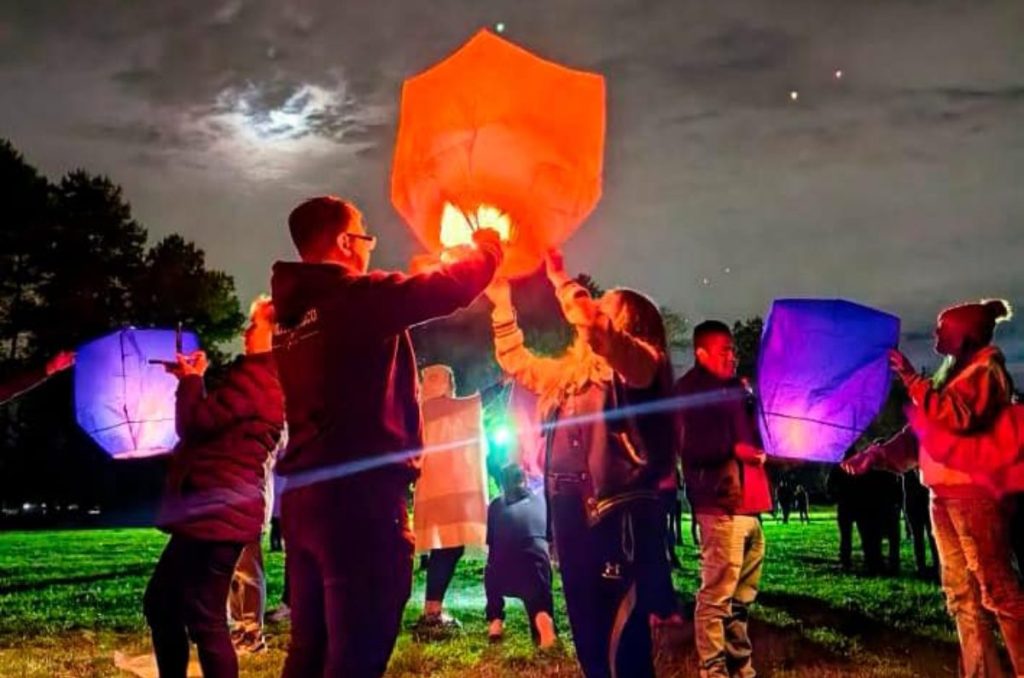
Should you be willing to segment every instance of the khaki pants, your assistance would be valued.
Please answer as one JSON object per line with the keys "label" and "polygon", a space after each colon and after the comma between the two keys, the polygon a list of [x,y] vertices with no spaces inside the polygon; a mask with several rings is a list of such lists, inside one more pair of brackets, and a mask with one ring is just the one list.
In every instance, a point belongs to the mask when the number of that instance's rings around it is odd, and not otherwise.
{"label": "khaki pants", "polygon": [[228,597],[228,606],[229,620],[234,631],[258,636],[262,636],[266,601],[266,580],[263,563],[261,543],[257,541],[248,544],[244,547],[236,564]]}
{"label": "khaki pants", "polygon": [[999,659],[992,621],[993,615],[1001,630],[1017,676],[1024,677],[1024,593],[1012,565],[1008,514],[996,501],[987,499],[950,499],[934,497],[931,506],[934,536],[939,550],[942,584],[947,600],[947,606],[956,623],[961,651],[960,675],[966,678],[985,678],[1004,675]]}
{"label": "khaki pants", "polygon": [[765,551],[764,535],[758,517],[704,514],[698,512],[696,516],[701,536],[701,586],[696,598],[695,623],[695,639],[701,678],[735,677],[750,678],[756,675],[751,662],[752,649],[747,630],[748,608],[756,598]]}

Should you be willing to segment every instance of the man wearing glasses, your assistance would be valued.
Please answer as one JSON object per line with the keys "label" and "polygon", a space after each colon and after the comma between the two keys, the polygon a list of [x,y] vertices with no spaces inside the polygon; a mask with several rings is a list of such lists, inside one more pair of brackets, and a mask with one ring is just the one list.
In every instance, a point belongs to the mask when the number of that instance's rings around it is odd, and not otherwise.
{"label": "man wearing glasses", "polygon": [[278,262],[273,266],[272,289],[278,324],[273,347],[285,396],[289,443],[277,471],[288,480],[280,511],[287,550],[292,628],[284,678],[320,676],[373,677],[383,675],[400,627],[403,608],[410,595],[414,547],[406,510],[408,488],[418,475],[418,454],[423,442],[418,402],[416,361],[407,328],[467,306],[488,286],[504,254],[496,231],[479,229],[474,235],[475,246],[446,257],[447,263],[416,275],[367,271],[376,239],[366,233],[360,212],[352,203],[328,195],[307,200],[292,211],[288,227],[303,262]]}

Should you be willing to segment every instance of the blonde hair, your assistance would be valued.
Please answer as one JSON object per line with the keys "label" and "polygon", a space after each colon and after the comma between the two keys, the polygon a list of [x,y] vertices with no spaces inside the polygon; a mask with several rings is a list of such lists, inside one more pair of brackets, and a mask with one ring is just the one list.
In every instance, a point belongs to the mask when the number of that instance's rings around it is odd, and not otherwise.
{"label": "blonde hair", "polygon": [[250,305],[248,317],[251,319],[261,314],[266,314],[268,322],[275,323],[276,314],[271,297],[265,293],[261,293],[254,298]]}

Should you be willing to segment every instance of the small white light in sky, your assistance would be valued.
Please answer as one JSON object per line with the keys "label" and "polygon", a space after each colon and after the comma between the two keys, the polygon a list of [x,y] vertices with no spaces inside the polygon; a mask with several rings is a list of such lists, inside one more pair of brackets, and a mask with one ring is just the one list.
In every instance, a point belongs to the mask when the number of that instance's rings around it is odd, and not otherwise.
{"label": "small white light in sky", "polygon": [[731,272],[731,268],[729,267],[725,267],[722,271],[726,274],[730,274]]}
{"label": "small white light in sky", "polygon": [[838,80],[842,79],[844,74],[842,70],[837,69],[834,73],[834,76],[836,80]]}
{"label": "small white light in sky", "polygon": [[495,28],[496,32],[500,34],[504,32],[505,28],[505,24],[503,22],[499,22],[495,24]]}
{"label": "small white light in sky", "polygon": [[709,279],[705,277],[705,278],[702,279],[702,284],[706,286],[708,286],[710,283]]}
{"label": "small white light in sky", "polygon": [[791,90],[789,94],[789,98],[793,101],[797,101],[799,97],[799,92],[795,90]]}

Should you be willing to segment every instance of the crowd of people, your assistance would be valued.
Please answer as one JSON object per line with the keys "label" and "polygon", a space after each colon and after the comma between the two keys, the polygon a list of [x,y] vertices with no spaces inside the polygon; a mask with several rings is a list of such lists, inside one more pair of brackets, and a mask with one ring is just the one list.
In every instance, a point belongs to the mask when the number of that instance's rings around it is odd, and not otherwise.
{"label": "crowd of people", "polygon": [[[779,504],[786,522],[792,509],[809,519],[805,488],[782,485],[773,493],[756,424],[755,387],[736,376],[737,352],[728,325],[712,319],[693,328],[694,366],[674,380],[663,321],[654,301],[636,290],[616,288],[596,298],[567,272],[560,252],[549,252],[545,271],[574,338],[561,356],[542,356],[531,351],[519,326],[509,281],[497,277],[505,246],[493,230],[475,230],[472,245],[446,251],[435,265],[410,275],[369,270],[376,241],[353,203],[325,195],[305,201],[292,211],[287,223],[301,261],[273,265],[272,297],[253,304],[242,354],[215,387],[204,387],[205,355],[179,355],[169,370],[179,379],[176,421],[180,442],[173,455],[158,525],[171,535],[146,591],[144,605],[161,677],[184,678],[191,640],[207,678],[238,676],[237,646],[260,646],[261,628],[245,626],[249,609],[262,619],[266,593],[246,594],[263,579],[259,541],[273,503],[272,541],[286,550],[286,599],[292,622],[284,678],[381,676],[387,667],[411,591],[416,545],[409,519],[410,486],[426,474],[417,492],[417,533],[429,557],[423,628],[450,625],[441,606],[457,562],[468,544],[488,548],[484,580],[489,638],[501,640],[506,597],[523,600],[536,644],[550,648],[558,636],[552,592],[553,556],[557,561],[576,658],[586,678],[654,676],[652,624],[678,618],[670,571],[681,534],[677,488],[680,468],[699,541],[701,579],[694,612],[694,644],[702,678],[756,676],[748,623],[768,551],[760,517]],[[1009,506],[1024,488],[1024,470],[1009,449],[998,473],[979,471],[970,454],[1012,414],[1014,391],[992,331],[1010,312],[1004,301],[955,305],[939,315],[936,350],[948,359],[934,379],[923,378],[900,351],[891,352],[892,369],[911,394],[911,423],[901,433],[846,459],[837,483],[906,484],[906,510],[915,531],[928,535],[960,641],[962,676],[1003,676],[993,622],[997,623],[1017,675],[1024,675],[1024,595],[1014,562]],[[426,429],[423,424],[480,405],[454,398],[454,375],[444,367],[420,375],[408,328],[466,307],[483,294],[490,300],[495,359],[509,380],[536,398],[536,419],[543,438],[543,463],[538,465],[509,464],[500,470],[501,495],[489,502],[480,489],[485,466],[470,467],[458,488],[438,489],[427,474],[452,477],[452,469],[429,471],[432,450],[480,436],[480,430]],[[869,567],[884,568],[880,540],[899,529],[899,507],[879,490],[870,509],[890,512],[868,518],[866,505],[840,501],[841,559],[849,564],[852,525],[871,524]],[[11,388],[11,395],[69,363],[65,357]],[[277,498],[268,501],[271,467],[279,478]],[[230,595],[238,630],[232,639],[226,602]]]}

